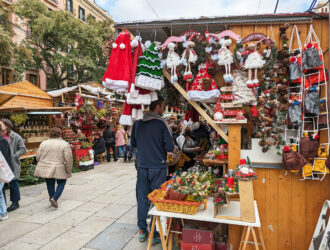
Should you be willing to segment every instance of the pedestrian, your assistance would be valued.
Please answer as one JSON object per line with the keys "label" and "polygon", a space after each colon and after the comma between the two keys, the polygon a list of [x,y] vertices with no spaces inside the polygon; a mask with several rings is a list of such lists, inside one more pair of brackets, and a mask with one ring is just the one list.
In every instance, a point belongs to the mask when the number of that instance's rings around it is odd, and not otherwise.
{"label": "pedestrian", "polygon": [[[57,202],[61,195],[64,189],[67,179],[71,177],[72,168],[73,162],[73,158],[71,148],[67,142],[60,138],[61,134],[61,129],[57,128],[50,128],[50,139],[43,141],[40,145],[37,152],[36,156],[37,164],[34,175],[37,177],[45,178],[46,183],[49,196],[49,200],[51,204],[54,208],[58,208],[58,204]],[[57,182],[57,186],[55,191],[55,182]]]}
{"label": "pedestrian", "polygon": [[125,139],[125,135],[126,133],[122,126],[123,125],[118,125],[118,128],[116,134],[116,146],[118,150],[119,156],[119,158],[123,158],[124,156],[124,151]]}
{"label": "pedestrian", "polygon": [[94,159],[94,165],[98,165],[99,164],[98,159],[98,155],[103,154],[106,150],[104,138],[102,137],[101,133],[97,132],[95,135],[94,141],[93,141]]}
{"label": "pedestrian", "polygon": [[199,151],[201,151],[201,148],[197,146],[196,142],[194,140],[191,136],[191,131],[190,127],[186,127],[183,134],[184,138],[185,139],[178,144],[180,145],[179,147],[182,151],[184,153],[191,159],[190,161],[186,161],[183,167],[182,168],[183,171],[185,171],[194,165],[195,161],[193,160]]}
{"label": "pedestrian", "polygon": [[115,162],[118,161],[117,156],[115,142],[115,134],[113,130],[111,128],[109,124],[108,123],[104,132],[103,131],[103,136],[105,143],[107,154],[107,162],[109,162],[111,161],[111,157],[110,148],[112,149],[113,153],[113,157]]}
{"label": "pedestrian", "polygon": [[[132,129],[131,138],[131,143],[133,147],[138,149],[138,174],[137,178],[138,212],[138,225],[140,232],[139,241],[144,242],[148,236],[147,223],[146,221],[148,213],[148,194],[157,189],[166,181],[166,152],[176,152],[171,134],[167,124],[161,117],[161,116],[165,109],[165,101],[159,96],[157,101],[153,101],[150,105],[150,112],[145,113],[142,120],[135,121]],[[153,244],[160,242],[159,237],[155,232],[153,240]]]}
{"label": "pedestrian", "polygon": [[124,154],[124,161],[126,162],[128,158],[129,162],[133,157],[134,155],[133,150],[131,146],[130,140],[131,136],[131,129],[127,126],[125,126],[125,137]]}
{"label": "pedestrian", "polygon": [[[14,173],[14,170],[12,162],[12,156],[10,146],[7,140],[6,140],[3,135],[4,135],[1,125],[0,128],[0,151],[4,157],[4,158],[11,169]],[[0,221],[2,221],[8,219],[8,216],[6,204],[4,190],[3,188],[5,183],[4,182],[0,182]]]}
{"label": "pedestrian", "polygon": [[27,151],[23,141],[22,137],[13,131],[13,125],[11,121],[7,119],[1,119],[0,125],[4,134],[4,137],[9,143],[12,155],[12,163],[14,171],[15,178],[9,183],[10,195],[10,200],[12,203],[7,210],[9,212],[13,211],[19,208],[20,195],[19,184],[18,180],[20,176],[21,168],[20,156],[24,154]]}

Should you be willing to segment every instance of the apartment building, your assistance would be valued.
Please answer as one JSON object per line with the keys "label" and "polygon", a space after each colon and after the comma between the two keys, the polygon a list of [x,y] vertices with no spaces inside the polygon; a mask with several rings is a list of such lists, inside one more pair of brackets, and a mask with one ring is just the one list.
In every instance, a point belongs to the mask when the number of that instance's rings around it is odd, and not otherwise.
{"label": "apartment building", "polygon": [[[86,21],[87,16],[90,15],[98,21],[102,21],[111,18],[104,9],[100,8],[94,1],[84,0],[39,0],[46,4],[49,9],[54,11],[59,10],[66,10],[71,12],[77,18],[83,21]],[[12,26],[13,34],[12,39],[14,43],[19,44],[26,37],[26,33],[28,29],[26,22],[13,13],[8,16],[9,21],[17,26]],[[23,80],[27,80],[44,90],[48,89],[47,88],[47,81],[49,74],[48,74],[41,70],[40,71],[34,70],[29,70],[24,73]],[[9,67],[5,66],[0,66],[0,86],[9,84],[13,83],[13,69]],[[14,3],[18,2],[20,0],[0,0],[4,3],[5,7],[7,7]]]}
{"label": "apartment building", "polygon": [[65,10],[69,11],[77,18],[83,21],[86,21],[86,19],[89,15],[97,21],[102,21],[113,18],[109,15],[108,15],[107,11],[98,6],[93,0],[60,0],[63,1],[63,5],[65,6]]}
{"label": "apartment building", "polygon": [[317,13],[329,13],[329,5],[328,1],[319,1],[315,7],[314,12]]}

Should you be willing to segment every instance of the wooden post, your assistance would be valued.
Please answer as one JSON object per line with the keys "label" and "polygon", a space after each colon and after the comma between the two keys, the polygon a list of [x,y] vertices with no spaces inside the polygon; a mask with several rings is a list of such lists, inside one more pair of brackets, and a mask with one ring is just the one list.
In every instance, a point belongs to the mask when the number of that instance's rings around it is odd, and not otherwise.
{"label": "wooden post", "polygon": [[[200,115],[204,117],[204,118],[210,125],[212,127],[217,131],[226,142],[228,142],[228,137],[224,131],[215,123],[213,119],[209,117],[207,113],[194,101],[188,99],[186,91],[176,82],[173,85],[190,104],[198,111]],[[163,75],[170,81],[170,75],[168,71],[164,69],[163,71]]]}
{"label": "wooden post", "polygon": [[239,179],[239,185],[240,201],[241,219],[242,221],[251,222],[255,222],[255,213],[254,202],[253,187],[252,180],[248,181],[240,181]]}
{"label": "wooden post", "polygon": [[228,169],[236,169],[236,167],[240,162],[241,141],[241,125],[233,124],[229,125],[228,126],[228,135],[229,139],[228,148]]}
{"label": "wooden post", "polygon": [[82,93],[81,86],[79,85],[78,87],[79,91],[80,96]]}
{"label": "wooden post", "polygon": [[63,92],[61,96],[62,101],[63,105],[65,101],[64,94]]}

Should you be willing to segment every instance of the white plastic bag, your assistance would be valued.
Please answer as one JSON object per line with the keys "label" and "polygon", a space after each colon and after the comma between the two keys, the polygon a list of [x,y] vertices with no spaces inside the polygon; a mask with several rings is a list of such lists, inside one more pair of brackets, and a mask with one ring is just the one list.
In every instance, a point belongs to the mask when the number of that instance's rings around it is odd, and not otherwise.
{"label": "white plastic bag", "polygon": [[4,157],[1,151],[0,152],[0,182],[3,182],[8,183],[15,178],[15,176],[12,171],[10,167]]}

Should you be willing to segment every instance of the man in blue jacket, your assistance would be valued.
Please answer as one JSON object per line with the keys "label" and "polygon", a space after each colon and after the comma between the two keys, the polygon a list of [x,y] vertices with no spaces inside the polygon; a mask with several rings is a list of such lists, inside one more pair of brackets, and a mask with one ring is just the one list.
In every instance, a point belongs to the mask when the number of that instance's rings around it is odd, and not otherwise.
{"label": "man in blue jacket", "polygon": [[145,113],[143,119],[135,122],[132,129],[131,138],[132,147],[138,149],[138,170],[137,185],[138,207],[138,224],[140,231],[140,242],[144,242],[147,238],[148,234],[146,218],[147,219],[149,204],[147,196],[150,193],[154,190],[159,188],[166,180],[166,158],[167,152],[173,152],[175,149],[172,137],[167,124],[161,117],[161,116],[165,109],[165,101],[159,96],[158,100],[151,103],[149,112]]}

